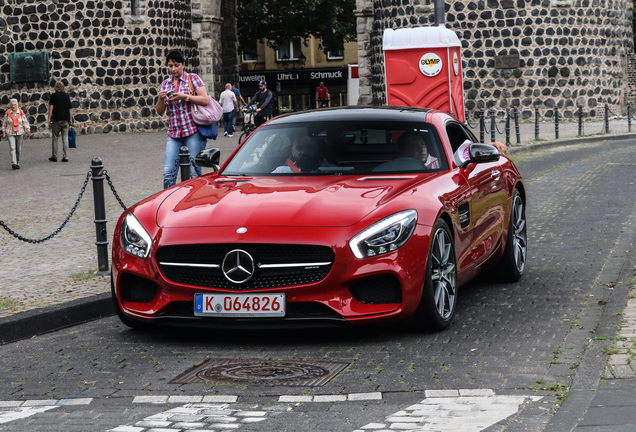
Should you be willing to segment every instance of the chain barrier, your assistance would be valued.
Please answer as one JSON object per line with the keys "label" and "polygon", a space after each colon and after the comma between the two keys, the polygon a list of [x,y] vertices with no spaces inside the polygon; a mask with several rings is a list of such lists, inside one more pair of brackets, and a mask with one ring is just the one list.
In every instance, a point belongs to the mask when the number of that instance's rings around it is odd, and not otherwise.
{"label": "chain barrier", "polygon": [[601,123],[601,130],[599,134],[600,135],[602,135],[606,133],[606,126],[604,118],[603,121]]}
{"label": "chain barrier", "polygon": [[[497,125],[497,123],[495,120],[494,125],[495,123],[495,128],[498,134],[499,133],[500,135],[504,135],[505,133],[505,131],[500,131]],[[507,114],[504,114],[504,121],[506,120]]]}
{"label": "chain barrier", "polygon": [[472,129],[476,129],[477,127],[477,125],[475,125],[471,124],[470,120],[468,116],[465,116],[465,123]]}
{"label": "chain barrier", "polygon": [[115,189],[110,177],[109,176],[107,170],[104,169],[102,172],[107,181],[110,188],[112,192],[116,199],[124,210],[127,210],[127,208],[119,196],[116,190]]}
{"label": "chain barrier", "polygon": [[67,216],[64,221],[54,232],[47,236],[39,239],[32,239],[24,237],[17,233],[7,226],[4,221],[0,220],[0,225],[11,235],[19,240],[30,243],[41,243],[52,238],[60,232],[66,225],[76,210],[82,198],[87,186],[88,182],[92,176],[92,173],[89,171],[87,175],[77,199],[73,207],[70,212]]}
{"label": "chain barrier", "polygon": [[176,183],[176,178],[178,174],[179,168],[179,159],[176,159],[175,162],[174,167],[170,175],[168,184],[171,184]]}

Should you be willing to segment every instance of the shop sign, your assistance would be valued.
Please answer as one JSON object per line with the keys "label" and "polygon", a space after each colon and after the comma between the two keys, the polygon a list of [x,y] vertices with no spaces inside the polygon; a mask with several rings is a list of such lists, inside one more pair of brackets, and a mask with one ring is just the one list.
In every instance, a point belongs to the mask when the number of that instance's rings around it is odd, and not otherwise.
{"label": "shop sign", "polygon": [[268,87],[272,88],[277,81],[283,84],[293,84],[294,82],[298,85],[308,84],[311,85],[318,85],[321,80],[326,84],[346,84],[347,80],[347,67],[340,67],[338,68],[318,68],[289,70],[273,70],[253,72],[240,72],[239,81],[242,85],[256,85],[259,81],[265,79],[268,83]]}

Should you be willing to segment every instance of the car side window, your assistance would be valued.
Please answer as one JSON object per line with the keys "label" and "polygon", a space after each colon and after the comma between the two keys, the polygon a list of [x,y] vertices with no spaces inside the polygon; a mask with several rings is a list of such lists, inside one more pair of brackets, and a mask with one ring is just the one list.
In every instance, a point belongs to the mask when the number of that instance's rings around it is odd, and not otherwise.
{"label": "car side window", "polygon": [[472,142],[476,142],[474,137],[460,124],[455,122],[448,122],[446,126],[446,130],[453,153],[467,140],[469,140]]}

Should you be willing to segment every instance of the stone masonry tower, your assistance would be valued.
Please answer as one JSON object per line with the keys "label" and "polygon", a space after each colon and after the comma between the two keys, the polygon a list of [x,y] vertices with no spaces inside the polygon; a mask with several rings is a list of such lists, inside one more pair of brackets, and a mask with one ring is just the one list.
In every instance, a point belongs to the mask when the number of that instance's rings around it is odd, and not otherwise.
{"label": "stone masonry tower", "polygon": [[[607,103],[613,111],[620,112],[627,93],[627,78],[628,56],[633,54],[632,2],[614,0],[446,0],[446,26],[455,31],[462,43],[465,101],[470,118],[474,118],[480,108],[495,108],[500,116],[508,106],[518,106],[523,119],[533,116],[534,106],[539,105],[541,115],[551,118],[557,105],[561,116],[571,118],[581,105],[588,116],[595,117],[601,115],[603,103]],[[433,5],[425,0],[357,0],[357,8],[360,79],[360,104],[385,104],[384,59],[382,48],[383,29],[434,25]]]}
{"label": "stone masonry tower", "polygon": [[[38,135],[49,135],[47,121],[48,103],[55,81],[62,80],[73,103],[75,127],[79,133],[91,133],[145,130],[167,127],[167,117],[157,115],[154,109],[160,84],[168,75],[165,65],[165,56],[169,49],[181,49],[186,57],[186,70],[200,73],[210,94],[217,96],[225,81],[236,80],[238,75],[235,22],[236,1],[231,0],[0,0],[0,115],[4,115],[11,98],[17,98]],[[49,81],[11,82],[10,53],[39,53],[43,51],[49,54]]]}

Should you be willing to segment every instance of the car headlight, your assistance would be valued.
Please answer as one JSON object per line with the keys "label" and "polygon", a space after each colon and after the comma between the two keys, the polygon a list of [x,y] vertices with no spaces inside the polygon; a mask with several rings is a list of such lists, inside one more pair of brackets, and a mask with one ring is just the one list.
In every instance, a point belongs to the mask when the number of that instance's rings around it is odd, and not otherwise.
{"label": "car headlight", "polygon": [[120,238],[123,249],[127,252],[141,258],[145,258],[149,255],[150,247],[152,242],[150,236],[137,219],[132,213],[128,213],[124,219],[121,228],[121,234]]}
{"label": "car headlight", "polygon": [[362,231],[356,235],[349,241],[349,245],[355,257],[359,259],[376,256],[382,254],[394,251],[405,244],[411,236],[416,225],[417,219],[417,212],[414,210],[407,210],[392,215],[377,222]]}

